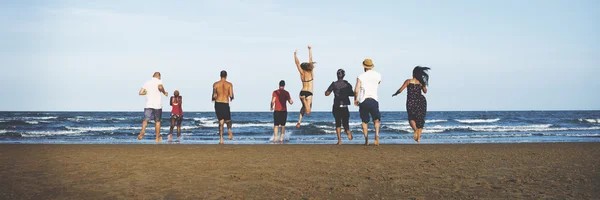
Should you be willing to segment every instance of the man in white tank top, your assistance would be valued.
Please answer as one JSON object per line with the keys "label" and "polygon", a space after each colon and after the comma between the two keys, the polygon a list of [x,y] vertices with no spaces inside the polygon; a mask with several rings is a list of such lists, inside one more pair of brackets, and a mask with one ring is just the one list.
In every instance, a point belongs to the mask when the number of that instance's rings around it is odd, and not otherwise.
{"label": "man in white tank top", "polygon": [[365,72],[358,76],[355,91],[354,104],[359,107],[360,116],[362,121],[362,127],[365,138],[365,145],[368,145],[368,125],[371,116],[374,123],[375,129],[375,145],[378,146],[379,144],[379,139],[380,121],[381,115],[379,109],[379,105],[377,100],[378,96],[377,94],[379,85],[381,81],[381,74],[373,70],[374,66],[371,59],[365,59],[362,64]]}

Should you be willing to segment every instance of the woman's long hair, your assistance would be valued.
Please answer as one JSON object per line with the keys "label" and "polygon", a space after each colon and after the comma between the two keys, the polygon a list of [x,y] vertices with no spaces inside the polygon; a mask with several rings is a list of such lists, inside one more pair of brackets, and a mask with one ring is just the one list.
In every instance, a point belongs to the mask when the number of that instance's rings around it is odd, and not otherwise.
{"label": "woman's long hair", "polygon": [[428,82],[429,76],[427,72],[427,71],[431,69],[428,67],[416,66],[413,70],[413,78],[416,78],[422,85],[427,86],[428,86]]}
{"label": "woman's long hair", "polygon": [[301,68],[305,71],[311,72],[314,68],[314,64],[316,64],[316,62],[311,62],[313,63],[308,62],[305,62],[301,63]]}

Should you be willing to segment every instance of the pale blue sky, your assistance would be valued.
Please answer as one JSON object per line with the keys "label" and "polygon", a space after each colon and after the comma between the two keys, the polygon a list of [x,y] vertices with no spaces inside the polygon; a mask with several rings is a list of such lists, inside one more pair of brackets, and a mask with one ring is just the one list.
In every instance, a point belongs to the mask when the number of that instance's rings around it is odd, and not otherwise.
{"label": "pale blue sky", "polygon": [[[293,50],[298,49],[302,62],[308,59],[306,45],[312,44],[316,63],[314,110],[330,111],[333,97],[324,97],[323,92],[335,78],[337,68],[344,68],[352,85],[362,69],[361,63],[364,58],[372,58],[383,79],[379,92],[381,110],[405,111],[406,93],[394,98],[390,97],[411,74],[412,68],[417,65],[432,67],[428,97],[428,110],[541,110],[600,109],[600,26],[600,1],[505,0],[501,1],[277,1],[260,0],[152,1],[147,0],[131,1],[104,0],[98,1],[0,1],[0,83],[3,95],[0,99],[0,110],[37,111],[55,110],[114,111],[142,111],[145,99],[137,95],[140,86],[156,71],[162,72],[165,87],[170,93],[178,88],[185,100],[184,111],[213,111],[210,97],[212,82],[219,80],[219,70],[227,69],[237,97],[231,105],[233,111],[268,111],[271,92],[276,89],[279,79],[287,80],[288,88],[296,102],[301,85],[293,59]],[[301,105],[295,104],[289,110],[298,111]]]}

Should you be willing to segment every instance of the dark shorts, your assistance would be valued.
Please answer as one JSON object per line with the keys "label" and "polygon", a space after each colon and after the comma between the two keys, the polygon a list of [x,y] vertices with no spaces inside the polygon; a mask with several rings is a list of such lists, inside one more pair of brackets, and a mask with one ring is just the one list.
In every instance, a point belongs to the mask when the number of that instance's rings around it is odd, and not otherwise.
{"label": "dark shorts", "polygon": [[313,96],[313,93],[308,91],[301,91],[299,95],[300,97],[304,96],[305,97]]}
{"label": "dark shorts", "polygon": [[156,122],[160,122],[162,117],[162,109],[144,108],[144,121],[154,120]]}
{"label": "dark shorts", "polygon": [[228,103],[225,103],[215,102],[215,110],[218,121],[223,120],[227,121],[231,120],[231,116],[230,107]]}
{"label": "dark shorts", "polygon": [[370,115],[373,121],[378,120],[380,120],[381,116],[379,109],[379,105],[377,101],[373,99],[369,98],[360,103],[359,106],[359,111],[362,122],[367,123],[371,120],[369,120],[369,115]]}
{"label": "dark shorts", "polygon": [[350,128],[350,121],[349,123],[350,117],[350,112],[348,109],[348,107],[344,107],[334,106],[332,112],[335,119],[335,127],[338,128],[342,127],[342,124],[346,130],[347,129]]}
{"label": "dark shorts", "polygon": [[287,111],[274,111],[273,116],[274,122],[274,126],[285,126],[287,121]]}

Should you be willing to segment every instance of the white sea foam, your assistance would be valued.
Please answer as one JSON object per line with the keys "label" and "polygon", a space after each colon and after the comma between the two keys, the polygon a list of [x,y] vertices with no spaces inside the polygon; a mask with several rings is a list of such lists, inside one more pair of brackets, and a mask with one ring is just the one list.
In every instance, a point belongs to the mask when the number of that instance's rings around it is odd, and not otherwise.
{"label": "white sea foam", "polygon": [[22,134],[22,137],[35,137],[54,136],[75,136],[80,135],[83,131],[68,130],[66,131],[38,131],[24,132],[26,133]]}
{"label": "white sea foam", "polygon": [[6,130],[0,130],[0,134],[3,134],[9,132]]}
{"label": "white sea foam", "polygon": [[473,123],[491,123],[496,122],[501,120],[498,118],[494,119],[456,119],[457,122],[470,124]]}
{"label": "white sea foam", "polygon": [[447,120],[427,120],[424,122],[429,123],[436,123],[447,122]]}
{"label": "white sea foam", "polygon": [[19,117],[19,119],[28,120],[44,120],[57,119],[57,117],[55,116],[46,116],[42,117]]}
{"label": "white sea foam", "polygon": [[[439,125],[433,126],[426,126],[423,130],[424,133],[439,133],[447,131],[456,130],[469,130],[479,132],[542,132],[565,131],[575,131],[596,130],[600,130],[600,127],[551,127],[551,124],[539,124],[535,125],[513,126],[498,126],[492,125],[484,126],[486,125],[472,126],[443,126]],[[412,128],[409,126],[387,126],[389,129],[402,131],[413,132]]]}
{"label": "white sea foam", "polygon": [[600,123],[600,119],[579,119],[579,121],[584,122],[584,121],[590,123]]}

